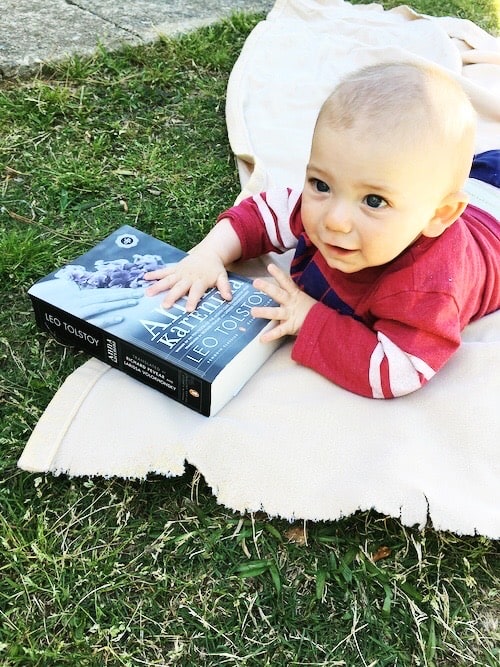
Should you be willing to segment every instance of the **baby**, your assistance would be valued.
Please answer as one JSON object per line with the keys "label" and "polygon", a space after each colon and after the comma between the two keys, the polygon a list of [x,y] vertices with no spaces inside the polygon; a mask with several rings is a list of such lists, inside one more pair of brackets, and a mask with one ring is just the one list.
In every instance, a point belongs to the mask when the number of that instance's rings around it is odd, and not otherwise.
{"label": "baby", "polygon": [[316,123],[303,191],[273,190],[247,199],[223,213],[210,233],[177,265],[145,274],[146,279],[158,281],[145,292],[152,295],[168,290],[162,305],[169,307],[179,298],[188,294],[186,308],[192,311],[207,288],[216,286],[225,300],[232,299],[225,267],[234,261],[295,248],[289,276],[271,263],[268,270],[274,280],[256,279],[254,285],[279,303],[275,308],[255,308],[252,315],[276,321],[277,325],[263,335],[264,342],[295,335],[292,358],[352,392],[372,398],[392,398],[415,391],[433,377],[459,347],[463,329],[468,323],[500,308],[500,224],[489,214],[468,204],[463,188],[473,161],[476,119],[474,110],[458,82],[435,66],[404,63],[388,63],[367,67],[346,77],[324,102]]}

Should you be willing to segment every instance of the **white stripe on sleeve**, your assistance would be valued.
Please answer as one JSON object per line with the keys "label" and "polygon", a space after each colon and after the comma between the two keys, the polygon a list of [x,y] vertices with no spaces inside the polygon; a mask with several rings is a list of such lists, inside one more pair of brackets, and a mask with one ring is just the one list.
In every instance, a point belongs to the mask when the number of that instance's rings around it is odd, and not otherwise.
{"label": "white stripe on sleeve", "polygon": [[381,367],[384,357],[388,362],[390,391],[395,398],[417,390],[421,387],[420,372],[428,380],[432,378],[435,372],[424,360],[403,351],[386,336],[380,332],[377,335],[379,341],[371,355],[369,369],[369,381],[374,398],[383,398],[382,386]]}
{"label": "white stripe on sleeve", "polygon": [[378,342],[370,358],[369,371],[369,383],[371,387],[373,398],[385,398],[382,391],[381,372],[380,368],[384,357],[384,351],[381,343]]}
{"label": "white stripe on sleeve", "polygon": [[277,224],[282,241],[284,249],[294,248],[297,244],[297,239],[290,229],[290,218],[300,196],[300,191],[292,190],[289,194],[287,189],[280,188],[273,188],[266,195],[268,204],[275,214],[277,219]]}
{"label": "white stripe on sleeve", "polygon": [[[273,246],[280,251],[284,251],[297,246],[297,239],[290,229],[290,217],[300,195],[300,191],[293,191],[289,194],[285,188],[275,188],[269,190],[266,194],[266,201],[260,194],[254,195],[253,198],[263,219],[266,231]],[[273,219],[276,215],[276,221]]]}

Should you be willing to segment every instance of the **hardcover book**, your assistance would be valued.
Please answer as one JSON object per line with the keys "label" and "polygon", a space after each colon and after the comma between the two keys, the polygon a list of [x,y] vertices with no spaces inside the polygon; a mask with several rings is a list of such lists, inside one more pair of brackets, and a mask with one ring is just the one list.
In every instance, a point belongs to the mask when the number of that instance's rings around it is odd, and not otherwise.
{"label": "hardcover book", "polygon": [[160,305],[165,295],[149,297],[143,293],[149,283],[143,279],[146,272],[179,261],[186,253],[131,226],[123,226],[71,263],[54,271],[28,289],[38,326],[64,344],[72,345],[117,368],[205,416],[214,415],[232,398],[275,350],[279,343],[262,343],[258,337],[273,324],[266,320],[253,318],[250,311],[253,306],[275,305],[271,298],[254,288],[251,279],[229,272],[233,296],[232,301],[226,302],[215,288],[207,291],[193,313],[185,310],[185,296],[167,310]]}

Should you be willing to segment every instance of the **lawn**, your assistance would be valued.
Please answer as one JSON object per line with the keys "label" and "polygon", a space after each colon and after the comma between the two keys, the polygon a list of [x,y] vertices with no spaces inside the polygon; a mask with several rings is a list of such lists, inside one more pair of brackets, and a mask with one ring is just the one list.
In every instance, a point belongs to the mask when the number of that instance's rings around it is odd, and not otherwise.
{"label": "lawn", "polygon": [[[344,665],[348,667],[499,665],[500,592],[498,544],[484,537],[462,537],[432,529],[405,528],[398,520],[367,511],[335,522],[293,524],[261,515],[240,516],[219,505],[196,470],[189,469],[181,479],[150,476],[142,481],[56,477],[22,472],[15,466],[30,432],[63,379],[87,358],[37,332],[25,289],[37,278],[80,253],[120,225],[129,223],[187,250],[210,228],[217,214],[237,196],[239,185],[225,130],[224,99],[228,75],[248,33],[260,17],[236,14],[232,19],[187,35],[113,53],[101,50],[93,57],[72,59],[44,69],[30,79],[0,82],[1,228],[0,394],[0,666],[5,667],[80,667],[166,665],[275,667]],[[421,2],[412,5],[426,13],[467,16],[493,32],[497,30],[494,2]]]}

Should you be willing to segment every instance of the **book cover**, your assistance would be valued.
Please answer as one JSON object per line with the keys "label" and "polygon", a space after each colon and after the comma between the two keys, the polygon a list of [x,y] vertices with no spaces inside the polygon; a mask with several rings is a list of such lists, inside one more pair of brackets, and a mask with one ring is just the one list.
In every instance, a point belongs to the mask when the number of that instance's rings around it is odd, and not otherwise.
{"label": "book cover", "polygon": [[275,305],[272,299],[254,288],[250,279],[233,273],[228,273],[234,298],[229,302],[224,301],[215,287],[207,291],[194,312],[185,311],[185,297],[177,301],[172,308],[166,309],[161,306],[163,295],[148,297],[143,293],[148,282],[143,279],[146,272],[179,261],[185,252],[127,225],[118,229],[86,253],[41,279],[28,290],[38,326],[65,344],[72,345],[121,370],[206,416],[215,414],[231,399],[274,351],[278,344],[261,343],[259,338],[263,331],[274,324],[266,320],[253,318],[250,312],[253,306]]}

